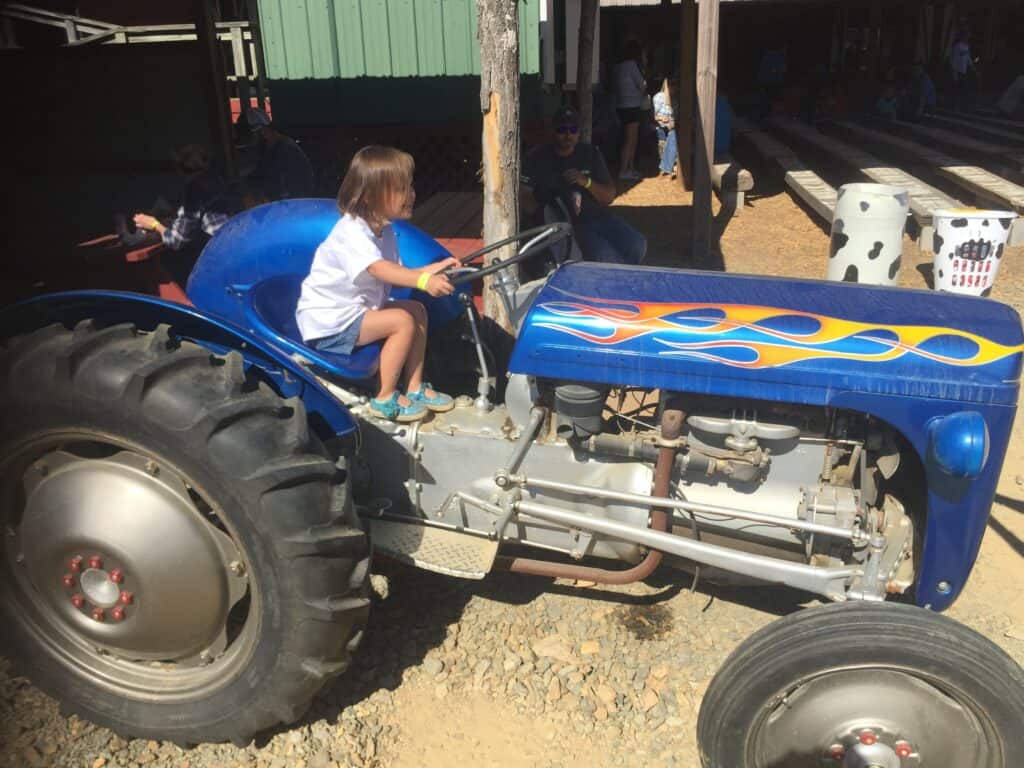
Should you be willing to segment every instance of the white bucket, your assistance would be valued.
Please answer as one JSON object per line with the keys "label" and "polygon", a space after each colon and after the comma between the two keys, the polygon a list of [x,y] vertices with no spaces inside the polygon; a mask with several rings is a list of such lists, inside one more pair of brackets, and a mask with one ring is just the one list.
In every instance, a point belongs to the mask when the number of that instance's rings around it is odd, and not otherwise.
{"label": "white bucket", "polygon": [[832,225],[827,276],[828,280],[895,286],[898,282],[904,231],[909,210],[909,195],[905,189],[888,185],[865,183],[852,183],[840,187]]}
{"label": "white bucket", "polygon": [[934,237],[932,247],[934,254],[934,288],[938,290],[987,297],[994,283],[1015,214],[1009,211],[987,210],[966,208],[938,210],[933,212]]}

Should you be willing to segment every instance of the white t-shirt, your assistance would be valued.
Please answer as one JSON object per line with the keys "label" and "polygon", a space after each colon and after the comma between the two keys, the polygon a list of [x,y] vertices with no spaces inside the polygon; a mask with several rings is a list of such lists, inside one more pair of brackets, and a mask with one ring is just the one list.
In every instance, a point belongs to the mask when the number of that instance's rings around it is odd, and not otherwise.
{"label": "white t-shirt", "polygon": [[378,309],[388,300],[391,286],[372,276],[366,269],[375,262],[382,259],[400,264],[396,237],[390,224],[385,226],[380,237],[375,236],[367,223],[361,218],[346,213],[334,227],[326,239],[316,250],[309,275],[303,281],[296,311],[296,320],[303,339],[307,342],[335,335],[346,328],[368,309]]}
{"label": "white t-shirt", "polygon": [[644,103],[646,95],[646,84],[642,74],[635,60],[629,59],[616,65],[614,72],[614,84],[616,96],[616,107],[621,109],[641,107]]}

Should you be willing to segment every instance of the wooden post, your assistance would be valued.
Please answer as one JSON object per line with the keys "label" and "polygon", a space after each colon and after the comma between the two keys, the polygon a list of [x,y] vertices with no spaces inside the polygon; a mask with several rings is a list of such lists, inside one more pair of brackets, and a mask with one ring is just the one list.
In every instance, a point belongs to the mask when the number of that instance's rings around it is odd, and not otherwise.
{"label": "wooden post", "polygon": [[250,105],[250,88],[246,50],[243,33],[241,27],[233,27],[230,31],[232,58],[236,89],[242,114]]}
{"label": "wooden post", "polygon": [[695,0],[682,0],[680,54],[680,77],[678,102],[675,113],[680,181],[686,190],[693,190],[694,121],[696,94],[696,44],[697,10]]}
{"label": "wooden post", "polygon": [[576,83],[577,105],[580,117],[580,142],[591,143],[592,138],[592,78],[594,37],[598,8],[598,0],[581,0],[578,45],[577,74]]}
{"label": "wooden post", "polygon": [[712,193],[711,170],[714,160],[715,109],[717,82],[719,0],[701,0],[698,7],[697,52],[697,118],[694,122],[695,138],[692,259],[698,268],[707,268],[711,265],[712,231],[711,197]]}
{"label": "wooden post", "polygon": [[[476,0],[478,24],[477,37],[480,48],[481,72],[480,104],[483,117],[482,144],[484,200],[483,218],[485,243],[492,243],[517,233],[519,213],[520,144],[519,107],[519,45],[517,0]],[[484,289],[484,314],[508,331],[513,331],[506,309],[499,296],[491,288],[491,279],[486,279]],[[514,247],[505,247],[487,255],[487,264],[514,254]]]}
{"label": "wooden post", "polygon": [[[265,60],[262,41],[262,31],[257,0],[246,0],[247,6],[247,17],[250,24],[251,46],[251,59],[253,66],[253,71],[256,81],[258,104],[260,109],[266,110],[267,104],[266,81],[267,77]],[[248,104],[242,106],[244,112]]]}
{"label": "wooden post", "polygon": [[884,19],[884,11],[881,0],[872,0],[870,5],[868,22],[869,30],[869,40],[867,56],[868,76],[873,81],[880,77],[882,30]]}
{"label": "wooden post", "polygon": [[230,177],[237,175],[228,98],[223,63],[215,26],[215,0],[194,0],[193,10],[201,68],[209,129],[214,151],[220,162],[223,172]]}

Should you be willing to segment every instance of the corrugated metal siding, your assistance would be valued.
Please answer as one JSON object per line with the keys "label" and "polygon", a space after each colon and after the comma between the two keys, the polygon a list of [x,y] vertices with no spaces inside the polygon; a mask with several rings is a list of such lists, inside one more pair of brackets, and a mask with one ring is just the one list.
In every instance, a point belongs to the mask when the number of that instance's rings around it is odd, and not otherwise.
{"label": "corrugated metal siding", "polygon": [[[258,0],[267,72],[271,80],[282,80],[371,77],[456,76],[480,74],[479,51],[476,39],[476,0]],[[542,0],[527,0],[519,5],[521,73],[528,74],[539,73],[539,7]]]}

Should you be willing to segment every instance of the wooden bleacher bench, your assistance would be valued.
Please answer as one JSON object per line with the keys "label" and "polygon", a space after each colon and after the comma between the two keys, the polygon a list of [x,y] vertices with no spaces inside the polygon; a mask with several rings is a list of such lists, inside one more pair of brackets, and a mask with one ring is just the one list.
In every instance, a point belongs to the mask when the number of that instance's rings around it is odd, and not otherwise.
{"label": "wooden bleacher bench", "polygon": [[733,211],[736,216],[740,215],[744,206],[745,192],[753,190],[754,182],[752,174],[747,170],[743,168],[728,154],[718,156],[711,170],[711,179],[713,187],[719,195],[723,206]]}
{"label": "wooden bleacher bench", "polygon": [[737,138],[750,144],[761,156],[777,165],[783,170],[785,183],[795,194],[828,223],[831,224],[837,199],[837,191],[816,173],[805,166],[798,158],[792,149],[745,121],[737,120]]}
{"label": "wooden bleacher bench", "polygon": [[953,151],[960,152],[987,164],[999,171],[1003,175],[1008,174],[1018,178],[1024,178],[1024,151],[1019,147],[1003,144],[995,144],[966,136],[960,133],[902,121],[890,121],[894,127],[907,135],[928,141]]}
{"label": "wooden bleacher bench", "polygon": [[963,203],[918,179],[903,170],[889,165],[877,157],[846,143],[825,135],[816,129],[799,121],[774,118],[767,122],[773,129],[815,149],[834,160],[842,162],[854,168],[861,174],[874,182],[899,187],[907,190],[909,196],[911,213],[921,231],[919,236],[929,243],[932,232],[932,210],[963,207]]}
{"label": "wooden bleacher bench", "polygon": [[929,114],[924,117],[925,125],[931,125],[937,128],[950,130],[956,132],[972,134],[984,140],[999,142],[1019,147],[1024,147],[1024,129],[1015,130],[986,124],[981,121],[965,115],[952,116],[936,114]]}
{"label": "wooden bleacher bench", "polygon": [[1019,133],[1024,133],[1024,121],[1014,119],[1007,117],[995,110],[991,112],[982,112],[976,111],[966,115],[947,108],[939,107],[935,109],[934,114],[954,118],[962,118],[967,117],[980,123],[1006,129],[1014,130]]}
{"label": "wooden bleacher bench", "polygon": [[[925,145],[846,121],[836,121],[833,125],[851,136],[890,147],[909,156],[917,158],[938,173],[981,198],[1024,215],[1024,187],[1003,178],[985,169],[964,163],[958,159]],[[1024,240],[1024,219],[1019,218],[1014,222],[1009,241],[1012,246]]]}

